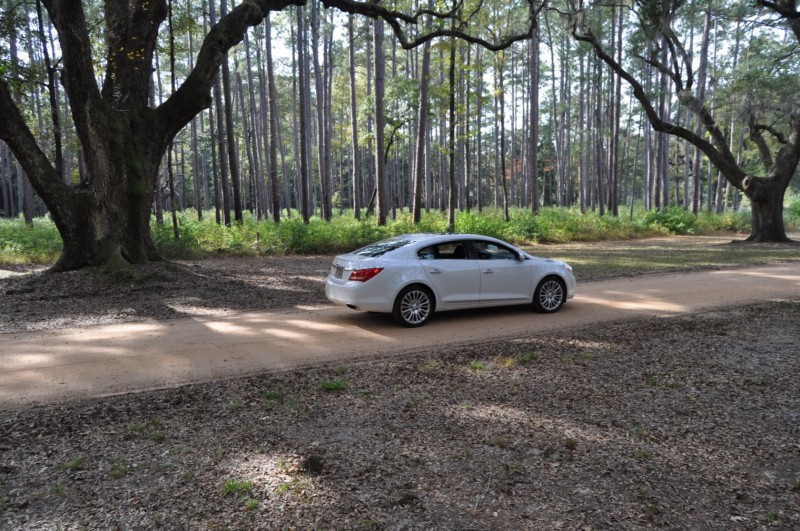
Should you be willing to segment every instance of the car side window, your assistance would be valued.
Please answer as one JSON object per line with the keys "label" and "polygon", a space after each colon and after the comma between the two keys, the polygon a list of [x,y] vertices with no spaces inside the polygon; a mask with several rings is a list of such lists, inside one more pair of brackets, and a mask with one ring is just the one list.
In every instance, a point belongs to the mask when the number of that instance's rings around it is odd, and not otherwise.
{"label": "car side window", "polygon": [[438,248],[436,245],[432,245],[423,248],[418,251],[418,258],[422,260],[432,260],[438,258]]}
{"label": "car side window", "polygon": [[473,241],[472,245],[476,252],[479,259],[486,260],[492,259],[515,260],[518,258],[517,254],[511,249],[491,242],[481,241]]}
{"label": "car side window", "polygon": [[419,250],[417,254],[419,259],[424,260],[449,259],[467,259],[467,254],[465,246],[460,242],[448,242],[446,243],[438,244],[425,247]]}

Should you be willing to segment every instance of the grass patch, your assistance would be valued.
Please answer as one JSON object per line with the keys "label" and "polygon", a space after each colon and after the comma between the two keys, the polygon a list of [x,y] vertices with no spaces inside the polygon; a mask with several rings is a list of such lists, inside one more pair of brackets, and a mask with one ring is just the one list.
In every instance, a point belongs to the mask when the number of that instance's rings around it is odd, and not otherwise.
{"label": "grass patch", "polygon": [[489,445],[497,448],[506,449],[510,447],[511,443],[505,438],[501,436],[492,436],[489,441]]}
{"label": "grass patch", "polygon": [[121,457],[117,457],[112,460],[110,469],[109,469],[108,473],[111,477],[115,479],[119,479],[125,476],[130,473],[132,469],[125,459]]}
{"label": "grass patch", "polygon": [[330,392],[339,392],[347,390],[347,385],[345,381],[341,380],[326,380],[321,383],[320,387],[323,391]]}
{"label": "grass patch", "polygon": [[498,356],[493,359],[493,364],[498,367],[507,369],[513,367],[517,362],[517,358],[510,356]]}
{"label": "grass patch", "polygon": [[308,478],[295,478],[290,481],[280,485],[275,489],[275,493],[279,495],[290,495],[304,496],[305,492],[309,490],[313,487],[313,483]]}
{"label": "grass patch", "polygon": [[250,493],[253,486],[252,481],[230,479],[223,484],[222,491],[223,495],[230,496],[242,496]]}
{"label": "grass patch", "polygon": [[254,499],[248,499],[245,503],[245,509],[248,511],[253,511],[257,509],[258,509],[260,503],[258,500]]}
{"label": "grass patch", "polygon": [[127,428],[130,435],[140,435],[146,437],[155,442],[163,442],[166,438],[166,434],[161,429],[163,426],[163,422],[158,419],[151,419],[150,421],[129,424]]}
{"label": "grass patch", "polygon": [[634,454],[634,458],[638,461],[645,462],[653,460],[653,455],[652,451],[646,448],[638,449]]}
{"label": "grass patch", "polygon": [[77,472],[83,468],[83,458],[79,457],[62,464],[61,467],[62,469],[69,472]]}
{"label": "grass patch", "polygon": [[269,390],[264,392],[262,396],[265,400],[270,401],[283,401],[285,397],[284,393],[277,391],[273,390]]}
{"label": "grass patch", "polygon": [[517,462],[512,462],[510,463],[505,463],[504,465],[506,469],[509,473],[517,475],[521,475],[526,472],[526,468],[524,464]]}
{"label": "grass patch", "polygon": [[481,371],[486,369],[486,365],[484,362],[477,360],[473,360],[469,365],[469,369],[473,371]]}

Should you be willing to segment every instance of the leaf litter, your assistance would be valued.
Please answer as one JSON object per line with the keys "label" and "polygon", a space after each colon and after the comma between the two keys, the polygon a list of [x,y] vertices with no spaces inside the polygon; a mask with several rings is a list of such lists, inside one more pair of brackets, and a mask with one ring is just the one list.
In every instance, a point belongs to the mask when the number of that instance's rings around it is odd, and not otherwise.
{"label": "leaf litter", "polygon": [[[345,363],[161,390],[0,412],[0,529],[638,529],[663,527],[689,529],[797,529],[800,523],[800,302],[787,301],[715,310],[704,314],[647,319],[458,348],[438,348],[398,358]],[[34,300],[18,307],[17,319],[0,319],[4,331],[83,325],[115,319],[167,318],[197,311],[240,311],[259,304],[280,307],[318,302],[322,279],[314,276],[325,258],[304,258],[290,279],[253,260],[211,268],[187,264],[165,269],[122,295],[110,293],[102,281],[79,276],[55,286],[50,279],[4,278],[2,303]],[[82,289],[81,313],[67,312]],[[344,383],[329,391],[320,384],[331,381]]]}

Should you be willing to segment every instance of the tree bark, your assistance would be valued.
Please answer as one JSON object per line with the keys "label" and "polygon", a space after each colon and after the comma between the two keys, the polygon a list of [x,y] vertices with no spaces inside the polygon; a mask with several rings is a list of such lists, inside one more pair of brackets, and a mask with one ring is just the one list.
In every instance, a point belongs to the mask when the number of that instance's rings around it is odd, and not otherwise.
{"label": "tree bark", "polygon": [[539,78],[540,80],[539,46],[538,29],[532,37],[530,43],[530,70],[529,74],[530,78],[530,106],[529,149],[528,163],[529,165],[530,195],[531,209],[534,214],[538,213],[539,207],[538,164],[539,122]]}
{"label": "tree bark", "polygon": [[383,46],[384,31],[382,19],[374,20],[373,34],[374,38],[375,71],[375,94],[374,98],[375,118],[375,157],[377,200],[376,221],[379,226],[386,225],[389,206],[389,192],[385,174],[384,111],[385,71],[385,60]]}
{"label": "tree bark", "polygon": [[[417,135],[415,147],[414,170],[412,201],[412,223],[417,224],[421,219],[421,204],[423,185],[427,168],[425,153],[425,147],[428,131],[429,89],[430,65],[430,43],[426,42],[423,46],[422,55],[422,65],[419,80],[420,84],[419,93],[417,119]],[[432,8],[432,2],[428,1],[428,6]]]}
{"label": "tree bark", "polygon": [[358,132],[358,121],[356,87],[355,68],[355,46],[354,23],[353,14],[348,17],[349,55],[350,105],[351,135],[352,157],[352,203],[356,220],[361,220],[362,198],[363,194],[362,189],[361,166]]}
{"label": "tree bark", "polygon": [[[271,34],[271,22],[269,14],[265,20],[266,64],[268,89],[267,93],[268,97],[269,135],[269,177],[272,203],[271,208],[274,223],[280,223],[280,205],[279,182],[277,163],[277,150],[279,143],[277,93],[272,55]],[[284,179],[288,181],[288,177],[284,170]],[[287,211],[289,206],[287,203]]]}

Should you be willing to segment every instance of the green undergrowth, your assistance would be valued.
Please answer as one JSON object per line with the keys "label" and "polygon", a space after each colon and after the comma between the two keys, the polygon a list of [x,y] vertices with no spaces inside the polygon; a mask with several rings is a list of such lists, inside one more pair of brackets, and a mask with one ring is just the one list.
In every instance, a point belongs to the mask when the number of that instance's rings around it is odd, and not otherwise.
{"label": "green undergrowth", "polygon": [[[361,221],[356,221],[351,210],[337,213],[329,223],[315,215],[305,224],[296,211],[289,217],[284,213],[280,223],[257,218],[245,212],[244,221],[227,226],[216,223],[213,210],[204,212],[202,222],[194,209],[178,213],[179,239],[175,240],[170,219],[159,225],[153,218],[151,225],[153,240],[167,259],[201,258],[219,255],[246,256],[277,255],[325,255],[349,251],[377,240],[404,233],[419,232],[444,233],[447,225],[447,213],[438,211],[425,212],[419,225],[412,224],[410,212],[400,210],[383,226],[378,226],[373,216],[364,216]],[[613,240],[626,240],[674,234],[703,235],[722,231],[748,232],[750,223],[750,212],[745,210],[735,213],[715,214],[704,212],[696,216],[677,207],[656,211],[635,210],[632,217],[628,211],[617,217],[591,212],[581,213],[579,209],[547,207],[535,214],[523,209],[511,209],[509,222],[505,221],[501,211],[493,209],[456,213],[456,231],[462,233],[476,233],[497,237],[522,246],[543,243],[591,242]],[[21,219],[0,219],[0,265],[52,264],[60,255],[61,241],[55,225],[47,216],[34,219],[32,226],[26,225]],[[800,198],[792,198],[787,202],[786,217],[788,231],[800,225]]]}

